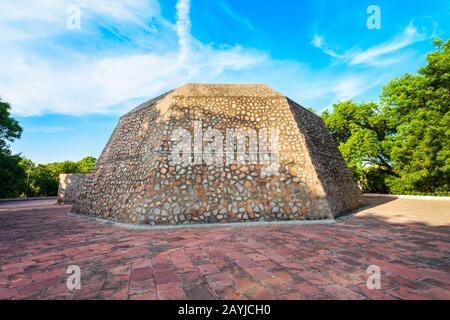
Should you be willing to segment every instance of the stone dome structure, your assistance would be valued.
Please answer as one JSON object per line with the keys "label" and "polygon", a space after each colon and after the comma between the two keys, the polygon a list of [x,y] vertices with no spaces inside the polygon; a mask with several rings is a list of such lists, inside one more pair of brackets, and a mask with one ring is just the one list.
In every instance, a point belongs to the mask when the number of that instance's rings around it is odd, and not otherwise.
{"label": "stone dome structure", "polygon": [[73,212],[124,223],[158,225],[225,222],[323,219],[334,218],[360,206],[362,202],[362,195],[332,137],[321,118],[265,85],[239,84],[188,84],[142,104],[120,118],[119,122],[102,153],[93,172],[84,179]]}

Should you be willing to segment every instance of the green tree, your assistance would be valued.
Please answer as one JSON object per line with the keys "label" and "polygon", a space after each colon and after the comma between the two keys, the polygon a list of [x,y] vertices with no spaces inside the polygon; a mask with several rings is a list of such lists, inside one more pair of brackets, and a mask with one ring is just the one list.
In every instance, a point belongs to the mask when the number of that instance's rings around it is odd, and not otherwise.
{"label": "green tree", "polygon": [[0,101],[0,198],[30,197],[41,196],[53,196],[57,194],[59,179],[59,174],[66,173],[84,173],[89,172],[94,169],[96,160],[94,157],[86,157],[78,162],[68,161],[36,165],[30,160],[25,158],[20,155],[12,155],[9,149],[9,143],[21,137],[22,129],[17,121],[11,116],[10,112],[11,106],[6,102]]}
{"label": "green tree", "polygon": [[392,192],[399,193],[434,193],[449,192],[450,188],[450,40],[445,43],[440,40],[434,40],[435,50],[427,55],[427,65],[419,70],[417,75],[407,74],[390,82],[383,90],[381,101],[384,113],[391,120],[395,127],[395,134],[389,137],[390,145],[390,159],[394,166],[397,175],[392,177],[388,183]]}
{"label": "green tree", "polygon": [[9,148],[8,142],[12,142],[16,139],[20,138],[22,131],[20,124],[11,116],[10,111],[11,107],[9,103],[5,102],[0,99],[0,152],[6,152]]}
{"label": "green tree", "polygon": [[30,189],[34,191],[33,196],[54,196],[57,194],[58,186],[58,180],[54,170],[48,165],[40,164],[34,168],[31,176],[29,182]]}
{"label": "green tree", "polygon": [[402,77],[394,80],[384,87],[379,104],[371,103],[358,104],[351,101],[334,104],[331,112],[323,112],[322,117],[329,128],[352,172],[366,192],[389,191],[393,193],[438,194],[450,195],[450,41],[434,40],[435,50],[427,55],[427,64],[415,74],[406,74]]}
{"label": "green tree", "polygon": [[91,171],[95,168],[96,158],[89,156],[87,157],[86,157],[77,162],[77,164],[79,172],[84,173],[90,172]]}
{"label": "green tree", "polygon": [[39,189],[35,187],[32,183],[32,179],[34,172],[35,168],[35,164],[30,160],[23,157],[22,156],[18,164],[20,168],[21,167],[25,174],[24,182],[24,186],[22,188],[20,197],[26,198],[27,197],[34,197],[39,195]]}
{"label": "green tree", "polygon": [[11,107],[8,103],[3,101],[0,98],[0,183],[0,197],[5,198],[21,196],[25,183],[24,181],[25,177],[25,171],[18,165],[22,158],[18,155],[12,155],[8,144],[21,137],[22,129],[18,122],[11,116],[10,111]]}
{"label": "green tree", "polygon": [[26,188],[26,172],[19,164],[22,159],[19,155],[11,155],[9,151],[2,151],[0,154],[0,198],[9,198],[24,197],[25,195],[24,191]]}
{"label": "green tree", "polygon": [[365,192],[387,192],[387,187],[384,181],[385,177],[394,173],[389,158],[389,142],[387,139],[393,132],[391,123],[381,111],[378,105],[374,103],[366,103],[358,104],[352,101],[347,101],[334,104],[331,114],[327,111],[322,113],[322,117],[330,130],[339,148],[351,171]]}
{"label": "green tree", "polygon": [[28,184],[28,191],[35,196],[53,196],[57,194],[59,183],[59,174],[80,173],[87,173],[93,170],[96,160],[94,157],[87,157],[77,162],[70,161],[58,162],[46,164],[42,164],[35,166],[29,166],[30,170]]}

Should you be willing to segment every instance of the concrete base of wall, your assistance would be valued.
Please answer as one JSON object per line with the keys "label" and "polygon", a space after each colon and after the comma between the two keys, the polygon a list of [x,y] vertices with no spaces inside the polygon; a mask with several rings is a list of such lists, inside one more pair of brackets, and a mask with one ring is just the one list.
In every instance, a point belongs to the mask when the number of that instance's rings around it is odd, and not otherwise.
{"label": "concrete base of wall", "polygon": [[165,230],[176,229],[199,228],[236,227],[254,227],[259,226],[282,225],[306,225],[319,224],[328,225],[335,224],[338,222],[334,219],[313,220],[279,221],[261,221],[243,222],[221,223],[186,224],[176,225],[139,225],[116,222],[104,219],[92,217],[76,213],[70,212],[69,211],[68,215],[87,219],[94,220],[103,224],[111,225],[132,230]]}

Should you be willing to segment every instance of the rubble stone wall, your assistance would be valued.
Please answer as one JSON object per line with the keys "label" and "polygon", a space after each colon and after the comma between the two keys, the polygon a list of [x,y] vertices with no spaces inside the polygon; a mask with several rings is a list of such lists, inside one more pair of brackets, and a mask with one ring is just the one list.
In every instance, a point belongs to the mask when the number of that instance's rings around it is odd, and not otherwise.
{"label": "rubble stone wall", "polygon": [[[356,184],[351,178],[335,144],[320,118],[291,102],[284,96],[264,85],[194,85],[190,84],[143,104],[121,118],[95,168],[81,188],[79,200],[74,207],[75,212],[127,223],[159,225],[176,224],[251,221],[320,219],[331,218],[358,205],[361,199],[361,194]],[[174,164],[170,162],[170,153],[174,146],[171,136],[174,131],[181,128],[194,135],[195,123],[201,123],[203,135],[209,129],[219,129],[224,138],[223,150],[226,154],[225,142],[228,129],[280,130],[280,167],[276,175],[267,175],[262,172],[269,165],[254,162],[222,164],[191,163]],[[331,162],[327,163],[327,155],[332,155]],[[347,191],[353,193],[349,198]]]}
{"label": "rubble stone wall", "polygon": [[324,185],[330,207],[335,217],[361,206],[361,191],[354,179],[335,143],[331,133],[326,126],[322,118],[311,112],[303,108],[292,100],[288,99],[292,111],[299,125],[300,130],[307,136],[306,142],[315,167],[319,177]]}
{"label": "rubble stone wall", "polygon": [[82,184],[87,174],[80,173],[78,174],[59,174],[58,202],[61,203],[70,203],[74,202],[78,199],[81,187]]}

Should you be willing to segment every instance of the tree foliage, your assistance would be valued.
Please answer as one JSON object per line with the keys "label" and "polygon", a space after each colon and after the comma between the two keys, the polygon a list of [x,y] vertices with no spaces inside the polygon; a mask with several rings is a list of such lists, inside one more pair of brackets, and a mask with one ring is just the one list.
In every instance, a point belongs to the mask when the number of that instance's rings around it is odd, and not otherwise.
{"label": "tree foliage", "polygon": [[0,152],[0,198],[24,198],[33,197],[54,196],[58,193],[59,175],[63,173],[83,173],[93,171],[96,159],[92,157],[87,157],[77,162],[70,161],[58,162],[46,164],[35,164],[30,160],[25,158],[20,155],[12,155],[9,150]]}
{"label": "tree foliage", "polygon": [[26,188],[26,173],[20,165],[22,158],[17,155],[12,155],[8,152],[0,151],[0,198],[13,198],[20,197],[22,193]]}
{"label": "tree foliage", "polygon": [[450,40],[445,43],[437,39],[434,43],[436,50],[427,55],[427,65],[419,70],[418,74],[406,74],[402,77],[394,80],[384,87],[379,103],[357,103],[350,101],[334,104],[331,112],[323,112],[322,117],[329,128],[352,172],[366,192],[380,192],[434,194],[448,194],[450,189]]}
{"label": "tree foliage", "polygon": [[14,197],[18,196],[17,190],[20,190],[24,188],[25,173],[19,165],[21,158],[17,155],[12,155],[8,144],[16,139],[20,138],[22,131],[20,124],[10,115],[10,105],[0,99],[0,197]]}
{"label": "tree foliage", "polygon": [[444,43],[438,39],[435,43],[436,51],[427,55],[427,66],[420,69],[417,75],[408,74],[391,82],[384,88],[381,101],[386,117],[390,118],[395,125],[396,133],[390,139],[391,144],[390,157],[396,168],[397,176],[389,181],[390,189],[395,192],[404,193],[416,191],[433,193],[434,192],[448,192],[450,188],[450,40]]}
{"label": "tree foliage", "polygon": [[35,165],[32,161],[23,157],[19,154],[14,156],[9,148],[9,143],[20,137],[23,131],[19,123],[11,116],[10,112],[11,106],[6,102],[0,100],[0,198],[32,197],[39,196],[53,196],[57,194],[59,174],[66,173],[84,173],[93,170],[95,166],[96,159],[92,157],[87,157],[77,162],[69,161]]}
{"label": "tree foliage", "polygon": [[34,196],[53,196],[57,194],[59,182],[59,174],[78,173],[84,173],[92,171],[94,168],[96,159],[92,157],[87,157],[77,162],[68,161],[34,165],[29,159],[23,159],[19,164],[27,174],[26,184],[27,188],[25,195],[29,197]]}
{"label": "tree foliage", "polygon": [[[371,190],[373,192],[387,192],[387,186],[379,181],[386,175],[393,172],[389,159],[388,150],[389,150],[387,138],[392,132],[392,126],[390,122],[384,115],[377,104],[373,103],[366,103],[358,104],[351,101],[334,104],[331,113],[325,111],[322,116],[338,145],[339,149],[353,174],[365,191]],[[376,181],[372,179],[377,177]]]}
{"label": "tree foliage", "polygon": [[18,155],[12,155],[4,153],[0,153],[0,185],[0,198],[5,198],[49,196],[56,196],[59,183],[59,174],[68,173],[83,173],[90,172],[95,166],[96,159],[92,157],[87,157],[77,162],[70,161],[58,162],[46,164],[35,164],[30,160]]}
{"label": "tree foliage", "polygon": [[5,153],[9,152],[9,147],[8,142],[12,142],[16,139],[20,138],[22,131],[22,129],[20,125],[15,119],[11,117],[10,111],[11,107],[8,103],[3,101],[0,98],[0,152],[5,152]]}

